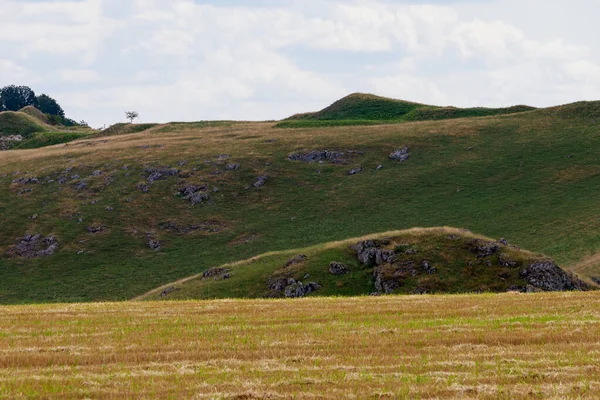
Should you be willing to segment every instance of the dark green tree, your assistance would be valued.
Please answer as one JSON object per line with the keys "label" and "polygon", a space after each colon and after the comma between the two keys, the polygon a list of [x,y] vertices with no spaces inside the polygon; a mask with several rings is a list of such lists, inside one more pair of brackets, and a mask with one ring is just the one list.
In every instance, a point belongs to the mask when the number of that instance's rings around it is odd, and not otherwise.
{"label": "dark green tree", "polygon": [[34,91],[30,88],[26,86],[19,86],[11,85],[0,89],[0,111],[17,111],[29,105],[36,106],[37,104],[37,99]]}
{"label": "dark green tree", "polygon": [[36,97],[37,103],[37,108],[45,114],[55,115],[64,118],[65,114],[62,108],[56,100],[45,94],[42,94]]}

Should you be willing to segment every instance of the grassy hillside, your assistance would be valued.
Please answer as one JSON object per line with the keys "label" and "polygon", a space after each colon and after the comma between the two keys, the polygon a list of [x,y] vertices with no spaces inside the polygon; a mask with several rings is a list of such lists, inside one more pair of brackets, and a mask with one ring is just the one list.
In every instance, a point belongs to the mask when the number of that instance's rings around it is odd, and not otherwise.
{"label": "grassy hillside", "polygon": [[40,121],[26,113],[7,111],[5,112],[0,112],[0,136],[19,135],[27,137],[36,132],[41,132],[50,129],[41,121]]}
{"label": "grassy hillside", "polygon": [[[293,130],[273,128],[274,123],[213,123],[170,125],[138,133],[75,141],[68,145],[40,149],[0,152],[0,255],[0,303],[130,299],[162,285],[226,263],[243,260],[266,252],[300,248],[369,234],[415,227],[456,226],[494,238],[504,237],[526,249],[552,257],[563,267],[571,267],[600,251],[600,220],[597,213],[600,190],[600,115],[598,103],[581,103],[552,109],[483,118]],[[55,246],[53,255],[27,259],[15,248],[27,234],[41,234],[32,250],[44,252]],[[290,161],[291,153],[310,153],[319,150],[343,155],[320,162]],[[390,153],[406,146],[410,157],[403,162],[388,159]],[[599,267],[585,268],[586,277],[600,277]]]}
{"label": "grassy hillside", "polygon": [[91,128],[79,126],[75,127],[54,126],[48,124],[46,116],[34,107],[28,106],[17,112],[0,112],[0,138],[14,137],[16,135],[22,136],[22,140],[11,143],[9,148],[16,149],[33,149],[53,145],[66,143],[86,137],[94,132]]}
{"label": "grassy hillside", "polygon": [[276,399],[285,398],[312,399],[445,398],[519,399],[542,398],[571,399],[594,399],[600,390],[598,338],[600,334],[600,292],[539,294],[533,296],[512,294],[469,296],[405,296],[279,300],[237,300],[186,302],[144,302],[0,307],[0,398],[145,398]]}
{"label": "grassy hillside", "polygon": [[396,123],[404,121],[421,121],[450,119],[472,117],[480,117],[511,114],[535,110],[535,108],[527,106],[516,106],[505,108],[468,108],[442,107],[427,105],[382,97],[369,94],[355,93],[341,99],[319,112],[299,114],[293,116],[281,122],[277,126],[283,128],[296,128],[332,126],[364,125],[390,123]]}
{"label": "grassy hillside", "polygon": [[[138,300],[177,299],[246,298],[285,297],[284,287],[288,285],[289,279],[306,284],[313,282],[321,287],[306,295],[329,296],[352,296],[376,293],[383,294],[382,284],[392,289],[387,294],[505,292],[509,289],[525,288],[528,284],[520,273],[531,264],[548,260],[545,256],[524,251],[517,247],[457,229],[447,228],[431,228],[391,232],[319,245],[309,248],[270,253],[244,261],[211,269],[204,273],[181,281],[166,285],[143,296]],[[371,262],[366,264],[360,261],[353,246],[369,240],[379,245],[384,252],[393,253],[394,263],[385,262],[378,266]],[[296,295],[291,291],[287,297]],[[489,254],[479,254],[488,250]]]}

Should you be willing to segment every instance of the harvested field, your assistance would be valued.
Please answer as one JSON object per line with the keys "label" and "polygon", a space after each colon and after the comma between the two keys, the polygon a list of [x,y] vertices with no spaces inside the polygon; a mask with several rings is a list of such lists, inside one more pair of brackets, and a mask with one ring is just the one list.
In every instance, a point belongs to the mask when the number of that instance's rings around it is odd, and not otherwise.
{"label": "harvested field", "polygon": [[107,303],[0,307],[0,398],[285,398],[597,398],[600,383],[600,292],[577,293],[434,296],[406,296],[285,300],[236,300],[177,302]]}

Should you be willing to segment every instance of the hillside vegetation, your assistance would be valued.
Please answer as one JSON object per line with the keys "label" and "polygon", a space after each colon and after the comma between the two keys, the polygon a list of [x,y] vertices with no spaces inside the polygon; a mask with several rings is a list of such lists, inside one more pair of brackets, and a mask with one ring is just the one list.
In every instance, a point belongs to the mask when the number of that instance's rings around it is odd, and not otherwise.
{"label": "hillside vegetation", "polygon": [[320,245],[309,248],[270,253],[245,261],[213,268],[201,274],[161,287],[139,299],[201,299],[224,298],[302,297],[311,295],[324,296],[345,296],[379,294],[463,293],[521,291],[567,290],[580,290],[586,286],[576,283],[569,287],[533,287],[529,281],[535,282],[535,278],[525,276],[523,272],[533,265],[552,266],[553,272],[561,272],[547,257],[525,251],[503,240],[497,241],[461,230],[449,228],[432,228],[391,232]]}
{"label": "hillside vegetation", "polygon": [[497,115],[511,114],[535,110],[535,108],[527,106],[516,106],[505,108],[470,108],[440,107],[387,98],[369,94],[355,93],[341,99],[320,111],[312,113],[297,114],[279,123],[278,127],[292,128],[297,127],[382,124],[387,123],[396,123],[404,121],[418,121],[450,119],[472,117],[481,117]]}
{"label": "hillside vegetation", "polygon": [[86,137],[94,131],[88,127],[81,126],[73,127],[67,127],[59,125],[50,125],[46,116],[33,106],[28,106],[16,112],[10,111],[0,112],[0,150],[9,149],[30,149],[65,143]]}
{"label": "hillside vegetation", "polygon": [[402,296],[281,300],[231,300],[176,302],[144,302],[0,307],[0,398],[169,398],[252,399],[433,398],[437,399],[482,398],[528,399],[532,398],[595,399],[600,389],[598,338],[600,334],[600,292],[582,293],[544,293],[533,296],[510,294],[470,296]]}
{"label": "hillside vegetation", "polygon": [[[274,128],[275,123],[202,122],[159,125],[142,132],[73,141],[70,145],[0,152],[0,255],[0,303],[10,303],[124,300],[212,268],[270,252],[301,248],[381,232],[421,227],[452,226],[494,238],[506,237],[508,242],[554,259],[562,268],[573,268],[600,251],[600,224],[597,201],[600,191],[600,103],[589,102],[508,115],[366,126],[347,126],[293,130]],[[589,284],[600,276],[598,264],[588,264],[579,271]],[[358,289],[362,294],[372,290],[373,278],[366,269]],[[353,285],[349,283],[329,293],[351,294]],[[233,290],[216,286],[213,292]],[[259,295],[249,288],[245,296]],[[255,284],[265,285],[262,277]]]}

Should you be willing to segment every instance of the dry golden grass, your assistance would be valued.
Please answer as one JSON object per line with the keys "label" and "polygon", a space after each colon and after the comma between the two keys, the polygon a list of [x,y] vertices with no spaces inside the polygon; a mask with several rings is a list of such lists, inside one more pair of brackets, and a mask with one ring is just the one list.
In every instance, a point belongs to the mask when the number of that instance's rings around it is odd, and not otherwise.
{"label": "dry golden grass", "polygon": [[147,303],[120,303],[0,307],[0,398],[322,398],[597,398],[600,385],[600,292],[525,295],[417,296],[366,298],[329,298],[296,300],[218,301]]}

